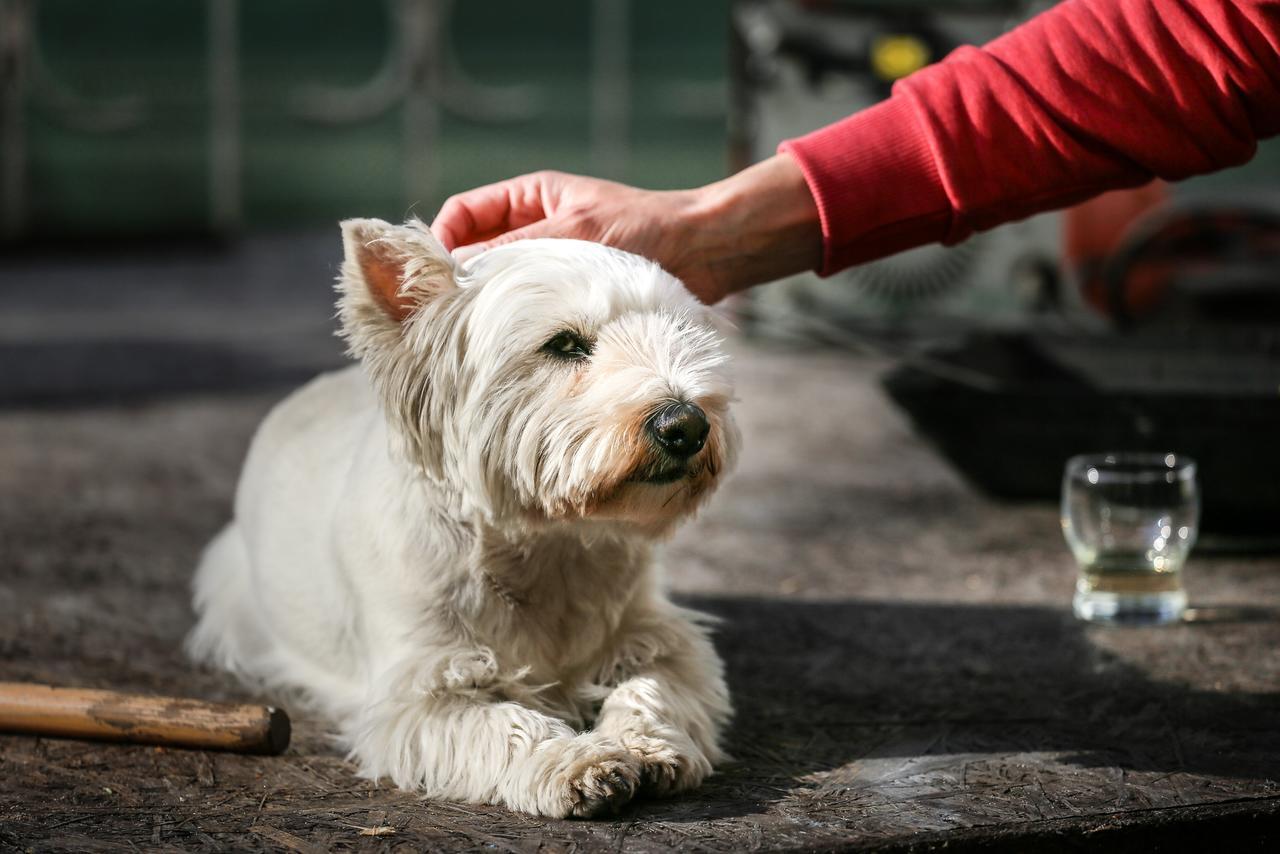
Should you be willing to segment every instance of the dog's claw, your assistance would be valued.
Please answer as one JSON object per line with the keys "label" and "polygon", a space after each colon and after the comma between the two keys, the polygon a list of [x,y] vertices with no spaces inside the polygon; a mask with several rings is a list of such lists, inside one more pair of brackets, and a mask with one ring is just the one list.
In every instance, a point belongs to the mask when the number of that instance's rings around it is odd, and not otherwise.
{"label": "dog's claw", "polygon": [[590,766],[576,779],[570,783],[570,795],[571,803],[569,814],[574,817],[585,818],[597,815],[607,810],[615,813],[634,796],[640,784],[639,768],[632,762],[625,759],[608,759]]}
{"label": "dog's claw", "polygon": [[644,793],[658,797],[665,797],[696,787],[710,772],[710,762],[690,743],[682,748],[663,739],[644,736],[632,736],[624,741],[641,766],[641,788]]}

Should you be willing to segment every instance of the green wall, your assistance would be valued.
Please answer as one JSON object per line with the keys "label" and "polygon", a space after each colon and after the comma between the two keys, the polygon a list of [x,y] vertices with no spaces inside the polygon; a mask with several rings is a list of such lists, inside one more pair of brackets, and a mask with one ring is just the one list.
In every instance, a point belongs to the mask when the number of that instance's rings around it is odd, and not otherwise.
{"label": "green wall", "polygon": [[[406,187],[402,108],[355,125],[327,125],[296,116],[288,107],[305,86],[356,86],[375,73],[394,31],[384,3],[329,0],[243,0],[238,5],[243,223],[251,228],[310,224],[356,214],[399,218],[411,209],[427,218],[448,193],[539,167],[591,172],[589,96],[591,5],[587,0],[541,3],[495,0],[456,3],[449,32],[459,62],[471,80],[492,85],[527,84],[541,94],[537,116],[498,124],[474,121],[445,111],[440,118],[438,145],[428,155],[437,177],[434,188]],[[206,41],[207,5],[199,0],[45,0],[38,5],[36,41],[52,78],[91,103],[134,94],[144,102],[144,118],[138,126],[103,134],[65,127],[34,84],[26,88],[26,233],[104,234],[203,231],[209,227],[210,106]],[[649,0],[631,3],[629,157],[619,178],[652,186],[678,187],[714,179],[724,173],[725,126],[724,91],[728,0]],[[671,108],[668,92],[691,83],[710,89],[705,108],[693,115]]]}

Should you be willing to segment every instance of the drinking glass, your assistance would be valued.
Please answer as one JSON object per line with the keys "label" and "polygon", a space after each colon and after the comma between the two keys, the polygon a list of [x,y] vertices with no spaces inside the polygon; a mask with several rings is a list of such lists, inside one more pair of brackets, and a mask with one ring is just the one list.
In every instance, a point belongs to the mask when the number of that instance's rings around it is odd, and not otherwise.
{"label": "drinking glass", "polygon": [[1063,477],[1061,519],[1064,536],[1080,568],[1072,607],[1078,618],[1095,622],[1119,624],[1162,624],[1180,620],[1187,604],[1180,571],[1197,537],[1200,509],[1195,461],[1174,453],[1107,453],[1076,456],[1068,460]]}

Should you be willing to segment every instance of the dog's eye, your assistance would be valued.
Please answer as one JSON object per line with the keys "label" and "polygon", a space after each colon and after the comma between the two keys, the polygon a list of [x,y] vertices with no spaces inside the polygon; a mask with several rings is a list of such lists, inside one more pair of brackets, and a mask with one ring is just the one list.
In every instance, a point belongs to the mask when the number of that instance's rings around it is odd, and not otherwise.
{"label": "dog's eye", "polygon": [[592,348],[590,343],[570,332],[561,332],[545,343],[542,349],[554,356],[567,359],[584,359],[590,356]]}

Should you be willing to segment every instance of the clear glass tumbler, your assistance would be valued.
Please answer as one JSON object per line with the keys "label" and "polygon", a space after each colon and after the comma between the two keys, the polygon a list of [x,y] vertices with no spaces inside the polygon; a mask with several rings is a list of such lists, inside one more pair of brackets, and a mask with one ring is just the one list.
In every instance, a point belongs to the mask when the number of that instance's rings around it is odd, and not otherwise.
{"label": "clear glass tumbler", "polygon": [[1061,520],[1064,535],[1080,568],[1073,605],[1076,616],[1089,621],[1120,624],[1161,624],[1180,620],[1187,604],[1180,570],[1197,537],[1200,510],[1195,461],[1176,454],[1110,453],[1076,456],[1068,461],[1063,477]]}

